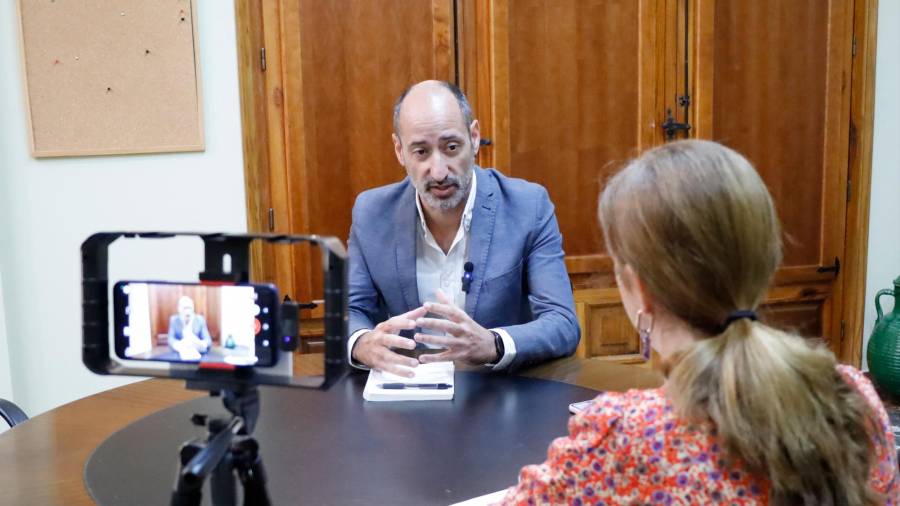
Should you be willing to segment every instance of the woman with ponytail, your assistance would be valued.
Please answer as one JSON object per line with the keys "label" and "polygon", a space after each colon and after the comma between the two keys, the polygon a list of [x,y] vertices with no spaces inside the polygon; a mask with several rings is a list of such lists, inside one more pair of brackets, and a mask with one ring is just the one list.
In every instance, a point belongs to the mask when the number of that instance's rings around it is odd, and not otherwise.
{"label": "woman with ponytail", "polygon": [[871,384],[856,368],[838,364],[828,349],[759,322],[755,313],[781,260],[780,230],[772,201],[762,180],[743,156],[714,142],[692,140],[670,143],[648,151],[611,179],[600,199],[599,216],[624,307],[641,338],[642,347],[667,380],[661,389],[600,394],[589,408],[569,420],[570,436],[553,441],[545,463],[522,468],[518,485],[507,492],[504,504],[688,504],[863,505],[898,504],[897,461],[887,415]]}

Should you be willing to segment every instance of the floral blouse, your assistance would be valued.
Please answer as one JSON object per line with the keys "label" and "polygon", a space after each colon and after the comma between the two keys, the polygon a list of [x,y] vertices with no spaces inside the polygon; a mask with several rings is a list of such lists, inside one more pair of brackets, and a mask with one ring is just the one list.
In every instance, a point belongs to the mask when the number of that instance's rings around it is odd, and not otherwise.
{"label": "floral blouse", "polygon": [[[588,408],[569,420],[569,437],[558,438],[550,445],[547,461],[540,465],[525,466],[521,471],[518,485],[507,492],[502,504],[530,505],[535,504],[609,505],[641,504],[683,505],[698,504],[754,505],[768,503],[769,484],[767,479],[753,476],[739,468],[722,469],[717,465],[721,456],[714,427],[708,423],[691,425],[677,418],[662,388],[600,394]],[[900,491],[897,480],[897,455],[894,449],[894,439],[887,414],[870,382],[855,368],[839,365],[841,374],[862,393],[876,412],[885,442],[876,446],[877,462],[870,474],[871,487],[886,497],[888,505],[900,505]]]}

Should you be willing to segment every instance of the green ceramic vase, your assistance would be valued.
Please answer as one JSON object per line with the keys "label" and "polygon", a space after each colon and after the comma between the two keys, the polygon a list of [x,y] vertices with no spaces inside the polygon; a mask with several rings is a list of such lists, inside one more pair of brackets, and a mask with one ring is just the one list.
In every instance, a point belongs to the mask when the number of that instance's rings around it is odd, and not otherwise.
{"label": "green ceramic vase", "polygon": [[[900,276],[893,281],[894,289],[883,289],[878,292],[875,298],[877,317],[874,328],[867,347],[867,361],[871,375],[879,387],[893,396],[900,399],[900,306],[897,302],[900,297]],[[892,312],[884,316],[879,298],[886,295],[894,296],[894,307]]]}

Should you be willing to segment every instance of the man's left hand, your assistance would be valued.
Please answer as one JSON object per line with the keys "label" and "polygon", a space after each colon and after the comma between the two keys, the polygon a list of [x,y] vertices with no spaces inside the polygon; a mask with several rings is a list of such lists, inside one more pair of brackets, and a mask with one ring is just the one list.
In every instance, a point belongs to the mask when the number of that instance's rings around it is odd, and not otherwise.
{"label": "man's left hand", "polygon": [[417,326],[445,333],[447,335],[434,335],[417,333],[414,337],[417,342],[444,347],[446,351],[434,354],[422,354],[419,358],[420,363],[429,363],[447,361],[458,361],[474,364],[484,364],[498,361],[501,357],[497,356],[493,333],[477,323],[463,310],[452,303],[441,290],[437,290],[438,303],[430,302],[424,304],[424,308],[429,312],[442,316],[447,319],[430,318],[424,317],[416,320]]}

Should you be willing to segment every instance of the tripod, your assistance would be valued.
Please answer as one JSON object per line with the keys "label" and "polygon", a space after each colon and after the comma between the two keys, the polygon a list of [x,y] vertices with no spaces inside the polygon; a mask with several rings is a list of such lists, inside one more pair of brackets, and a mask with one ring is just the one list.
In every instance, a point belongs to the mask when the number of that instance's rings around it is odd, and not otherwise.
{"label": "tripod", "polygon": [[188,383],[188,388],[208,389],[213,396],[221,393],[225,407],[232,415],[231,419],[221,418],[208,419],[206,415],[193,414],[191,421],[194,425],[207,427],[208,433],[205,439],[197,439],[185,443],[180,450],[180,461],[181,465],[170,505],[175,506],[193,506],[201,504],[203,484],[207,476],[211,476],[212,504],[232,506],[237,504],[235,474],[239,478],[244,490],[244,506],[269,506],[270,502],[265,485],[266,477],[257,441],[250,436],[257,420],[260,407],[258,390],[255,386],[236,389],[216,389],[207,384]]}

